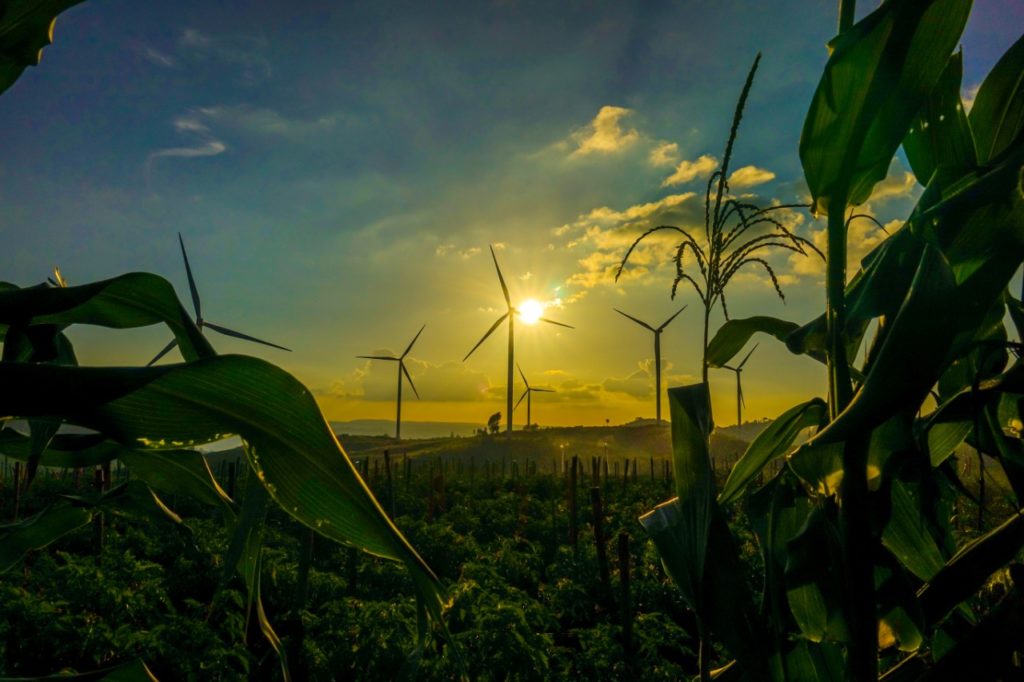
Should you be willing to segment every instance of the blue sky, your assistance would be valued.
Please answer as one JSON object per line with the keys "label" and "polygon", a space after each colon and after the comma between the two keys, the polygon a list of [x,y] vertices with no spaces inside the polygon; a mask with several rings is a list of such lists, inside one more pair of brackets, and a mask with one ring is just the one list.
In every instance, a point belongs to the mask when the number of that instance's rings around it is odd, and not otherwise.
{"label": "blue sky", "polygon": [[[285,366],[317,392],[330,418],[390,417],[394,368],[357,360],[354,355],[401,350],[422,323],[428,324],[409,365],[424,400],[406,405],[406,419],[481,421],[504,406],[504,339],[492,338],[465,364],[460,361],[497,315],[502,300],[486,246],[493,243],[515,297],[550,301],[549,317],[577,326],[577,330],[519,326],[518,356],[533,385],[558,389],[534,401],[534,417],[543,424],[619,421],[653,413],[649,339],[612,311],[613,305],[655,323],[689,303],[664,339],[669,385],[699,376],[699,302],[688,292],[671,302],[664,243],[637,254],[639,267],[619,286],[607,274],[633,237],[653,220],[697,225],[704,179],[721,153],[736,98],[756,51],[763,54],[734,155],[734,190],[756,194],[759,202],[798,200],[804,192],[796,150],[802,118],[827,55],[824,45],[834,32],[836,7],[821,2],[607,3],[492,2],[460,3],[181,2],[172,4],[90,0],[62,15],[44,59],[0,99],[0,237],[0,279],[31,285],[58,263],[72,284],[139,269],[159,272],[188,295],[175,235],[184,234],[208,319],[293,347],[291,355],[217,339],[219,351],[254,353]],[[793,400],[823,392],[821,368],[766,340],[744,374],[749,417],[771,417]],[[732,315],[769,314],[804,322],[821,309],[822,295],[816,265],[779,258],[788,303],[781,305],[759,272],[735,280],[730,298]],[[1010,0],[978,0],[964,39],[966,97],[1024,25],[1024,6]],[[85,329],[76,336],[83,361],[105,364],[143,363],[164,343],[165,331],[152,329],[120,334]],[[898,162],[869,208],[883,223],[906,214],[919,190]],[[725,424],[735,415],[731,375],[713,376],[716,412]],[[880,238],[868,224],[853,234],[852,252],[862,253]],[[795,228],[811,239],[818,227],[807,217],[793,217]]]}

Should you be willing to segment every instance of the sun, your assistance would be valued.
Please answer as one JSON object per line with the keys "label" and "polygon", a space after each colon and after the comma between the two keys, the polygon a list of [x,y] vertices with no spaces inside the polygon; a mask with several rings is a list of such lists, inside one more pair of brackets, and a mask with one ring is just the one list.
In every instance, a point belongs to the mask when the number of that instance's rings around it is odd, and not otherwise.
{"label": "sun", "polygon": [[544,305],[533,299],[527,299],[520,304],[518,308],[519,315],[522,321],[527,324],[534,324],[539,321],[544,311]]}

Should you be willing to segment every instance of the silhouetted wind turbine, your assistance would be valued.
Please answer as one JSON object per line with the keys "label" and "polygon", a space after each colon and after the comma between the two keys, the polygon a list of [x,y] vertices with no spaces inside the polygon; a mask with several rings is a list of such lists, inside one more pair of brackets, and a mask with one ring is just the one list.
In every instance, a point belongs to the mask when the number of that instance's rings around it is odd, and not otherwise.
{"label": "silhouetted wind turbine", "polygon": [[721,367],[734,372],[736,376],[737,396],[737,425],[742,425],[742,409],[745,405],[741,383],[741,374],[746,363],[759,344],[755,345],[739,364],[735,367],[724,365]]}
{"label": "silhouetted wind turbine", "polygon": [[[276,348],[291,352],[288,348],[247,335],[209,322],[203,319],[201,312],[201,306],[200,299],[187,256],[182,237],[179,232],[179,241],[186,270],[195,316],[195,323],[202,333],[205,327],[224,335]],[[147,365],[153,365],[177,345],[177,340],[173,339],[159,354],[150,361]]]}
{"label": "silhouetted wind turbine", "polygon": [[[507,433],[511,435],[513,426],[513,417],[514,349],[514,317],[520,312],[511,303],[510,295],[496,258],[493,247],[489,247],[495,266],[507,307],[507,311],[495,321],[489,329],[464,358],[465,362],[479,346],[507,319],[508,323],[507,406]],[[572,326],[541,317],[536,320],[572,329]]]}
{"label": "silhouetted wind turbine", "polygon": [[524,383],[527,387],[516,403],[514,409],[517,409],[525,397],[527,403],[527,426],[532,425],[531,414],[532,392],[555,392],[553,389],[535,388],[530,386],[523,372],[517,362],[516,366]]}
{"label": "silhouetted wind turbine", "polygon": [[615,311],[652,332],[654,336],[655,368],[656,398],[656,420],[661,421],[661,402],[662,398],[661,385],[661,358],[660,339],[662,331],[688,306],[684,306],[666,320],[663,324],[656,328],[616,308]]}
{"label": "silhouetted wind turbine", "polygon": [[396,421],[396,440],[400,439],[401,414],[402,392],[402,384],[403,376],[408,381],[418,400],[419,398],[418,392],[404,364],[404,360],[411,350],[420,335],[425,328],[424,324],[408,345],[403,353],[399,357],[389,356],[357,356],[357,357],[366,359],[388,361],[396,361],[398,365],[397,406]]}

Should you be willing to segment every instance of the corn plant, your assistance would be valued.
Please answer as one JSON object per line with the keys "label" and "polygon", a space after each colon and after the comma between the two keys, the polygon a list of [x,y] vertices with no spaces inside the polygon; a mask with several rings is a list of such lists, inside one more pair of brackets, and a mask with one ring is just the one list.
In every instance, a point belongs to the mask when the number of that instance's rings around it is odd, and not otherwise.
{"label": "corn plant", "polygon": [[[707,350],[711,313],[719,303],[727,320],[728,310],[725,291],[732,277],[744,268],[755,267],[763,269],[770,279],[780,300],[785,299],[774,269],[765,257],[765,252],[782,249],[808,256],[811,252],[823,257],[818,248],[808,240],[796,234],[772,213],[806,207],[798,204],[782,204],[760,207],[729,195],[728,172],[733,148],[747,99],[761,58],[759,53],[755,58],[740,94],[720,167],[712,173],[706,185],[704,235],[700,240],[686,229],[672,225],[661,225],[648,229],[633,242],[621,261],[615,277],[617,281],[635,248],[650,235],[662,231],[671,231],[682,235],[673,259],[676,272],[671,288],[671,297],[675,299],[680,284],[686,281],[693,289],[704,306],[702,362],[702,380],[706,383],[708,379]],[[683,266],[688,251],[699,270],[699,280]]]}
{"label": "corn plant", "polygon": [[[336,439],[309,390],[282,369],[252,357],[217,354],[190,317],[167,281],[149,273],[133,273],[80,286],[68,286],[58,273],[53,285],[20,288],[0,281],[0,386],[0,453],[27,464],[28,485],[39,466],[79,468],[120,462],[132,472],[129,482],[89,495],[66,497],[32,517],[0,527],[0,572],[18,567],[29,552],[42,549],[106,513],[132,511],[183,523],[167,501],[180,494],[220,509],[231,539],[225,553],[224,584],[238,575],[249,594],[249,612],[280,658],[284,679],[291,678],[281,643],[265,614],[261,597],[262,536],[269,504],[273,503],[320,536],[407,565],[416,589],[421,616],[419,645],[409,660],[414,665],[425,647],[428,617],[438,623],[446,596],[442,584],[387,516]],[[81,368],[66,330],[75,323],[120,329],[162,324],[171,331],[186,362],[158,367]],[[76,3],[72,1],[17,0],[0,8],[0,91],[10,86],[26,66],[37,62],[41,48],[48,43],[56,13]],[[241,436],[250,472],[245,492],[235,501],[217,484],[202,454],[193,448],[231,435]],[[89,679],[154,679],[143,662],[137,660],[90,675]],[[14,418],[28,421],[28,436],[5,426]],[[89,434],[59,433],[64,424],[89,428]]]}
{"label": "corn plant", "polygon": [[[828,215],[827,311],[804,325],[767,317],[727,321],[706,347],[710,366],[727,364],[756,332],[780,338],[790,350],[826,364],[830,395],[789,408],[752,442],[718,491],[709,466],[705,440],[712,420],[706,384],[670,389],[677,495],[641,519],[705,631],[724,646],[733,661],[714,675],[720,679],[775,680],[873,680],[926,680],[1008,676],[1024,615],[1019,583],[993,607],[974,613],[966,604],[1024,548],[1024,516],[1017,513],[968,544],[957,545],[951,522],[953,504],[967,492],[954,463],[956,446],[965,442],[992,458],[1005,474],[1021,508],[1024,490],[1020,428],[1024,365],[1008,352],[1007,313],[1020,336],[1024,315],[1006,287],[1024,258],[1024,37],[1011,47],[984,80],[969,116],[960,99],[962,56],[953,52],[969,16],[970,0],[889,0],[855,24],[852,1],[842,3],[840,27],[804,125],[800,154],[816,213]],[[846,282],[846,226],[853,207],[869,199],[900,144],[924,192],[907,220],[862,261],[860,270]],[[759,540],[764,567],[761,603],[746,588],[725,518],[736,505],[744,509]],[[878,329],[859,368],[855,361],[872,321]],[[767,465],[780,461],[785,465],[762,485]],[[815,431],[809,441],[796,445],[806,428]]]}

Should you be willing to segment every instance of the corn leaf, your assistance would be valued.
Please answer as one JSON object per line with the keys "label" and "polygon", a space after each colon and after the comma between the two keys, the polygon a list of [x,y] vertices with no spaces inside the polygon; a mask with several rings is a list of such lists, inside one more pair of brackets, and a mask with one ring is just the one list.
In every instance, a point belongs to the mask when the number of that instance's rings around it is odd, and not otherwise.
{"label": "corn leaf", "polygon": [[976,167],[977,159],[972,132],[960,96],[962,73],[962,53],[958,52],[951,56],[936,85],[917,114],[903,142],[903,146],[910,166],[921,185],[927,185],[940,167],[945,167],[943,176],[959,178]]}
{"label": "corn leaf", "polygon": [[722,325],[708,344],[707,353],[708,364],[712,367],[720,367],[726,364],[741,351],[755,333],[761,332],[766,333],[784,342],[789,334],[796,330],[800,326],[794,323],[766,316],[755,316],[749,318],[729,320]]}
{"label": "corn leaf", "polygon": [[754,439],[732,469],[723,488],[718,497],[718,502],[723,505],[736,501],[767,464],[777,458],[785,455],[801,432],[809,427],[819,427],[827,421],[828,412],[826,403],[818,397],[791,408],[778,417]]}
{"label": "corn leaf", "polygon": [[38,65],[44,48],[52,43],[53,30],[57,15],[84,0],[9,0],[0,6],[0,94],[8,89],[18,78],[26,67]]}
{"label": "corn leaf", "polygon": [[1024,37],[1022,35],[1000,59],[981,84],[968,118],[974,134],[980,162],[987,163],[1013,144],[1019,144],[1024,125]]}
{"label": "corn leaf", "polygon": [[0,525],[0,574],[20,564],[28,552],[44,548],[64,536],[91,522],[93,514],[91,510],[64,503],[58,503],[40,512],[28,519],[12,524]]}
{"label": "corn leaf", "polygon": [[337,441],[308,390],[283,370],[255,358],[228,355],[214,357],[182,365],[142,368],[90,368],[0,363],[0,380],[8,390],[0,394],[0,412],[24,417],[53,415],[102,432],[129,447],[174,450],[236,434],[242,437],[249,463],[273,499],[290,515],[324,536],[406,564],[431,613],[439,619],[443,599],[439,581],[387,517]]}
{"label": "corn leaf", "polygon": [[868,199],[875,184],[885,178],[891,160],[914,118],[939,78],[963,30],[972,3],[967,0],[888,0],[850,29],[837,36],[829,45],[831,54],[808,111],[800,142],[800,156],[813,201],[812,212],[828,214],[830,201],[840,199],[844,205],[857,205]]}

